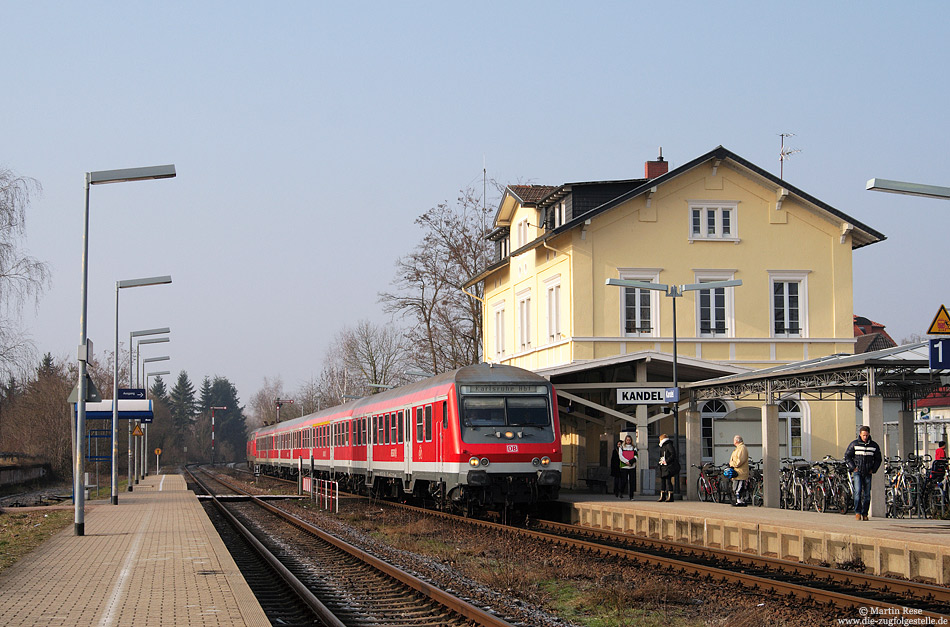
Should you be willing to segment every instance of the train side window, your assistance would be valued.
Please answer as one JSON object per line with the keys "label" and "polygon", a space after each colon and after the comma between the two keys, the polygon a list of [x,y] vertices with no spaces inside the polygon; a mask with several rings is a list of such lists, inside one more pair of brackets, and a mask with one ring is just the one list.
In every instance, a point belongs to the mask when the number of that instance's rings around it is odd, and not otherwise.
{"label": "train side window", "polygon": [[432,442],[432,405],[425,405],[425,442]]}
{"label": "train side window", "polygon": [[398,413],[398,443],[404,443],[404,432],[403,421],[404,413],[401,409]]}
{"label": "train side window", "polygon": [[383,443],[388,445],[390,442],[390,414],[386,413],[384,417],[384,432]]}
{"label": "train side window", "polygon": [[423,442],[423,407],[417,407],[415,411],[416,415],[416,424],[415,428],[416,434],[416,443]]}
{"label": "train side window", "polygon": [[391,415],[390,431],[391,433],[391,444],[398,444],[398,422],[397,415],[394,411]]}
{"label": "train side window", "polygon": [[445,409],[445,402],[440,402],[436,404],[436,417],[441,420],[443,429],[447,429],[447,415]]}

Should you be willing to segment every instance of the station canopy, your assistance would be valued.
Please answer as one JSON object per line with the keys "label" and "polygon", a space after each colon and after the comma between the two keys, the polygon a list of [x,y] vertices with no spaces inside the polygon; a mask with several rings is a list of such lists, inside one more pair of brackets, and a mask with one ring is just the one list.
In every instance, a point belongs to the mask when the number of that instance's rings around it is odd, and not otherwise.
{"label": "station canopy", "polygon": [[950,370],[930,370],[929,365],[929,342],[924,341],[876,351],[856,354],[839,354],[696,382],[682,384],[686,396],[694,403],[703,400],[728,398],[769,402],[791,397],[810,400],[856,400],[865,395],[880,395],[887,399],[901,400],[907,409],[915,401],[940,392],[950,379]]}
{"label": "station canopy", "polygon": [[[118,419],[151,420],[153,416],[152,400],[136,399],[119,399],[118,404]],[[112,400],[108,399],[97,402],[86,402],[86,420],[105,419],[111,419],[113,411]]]}

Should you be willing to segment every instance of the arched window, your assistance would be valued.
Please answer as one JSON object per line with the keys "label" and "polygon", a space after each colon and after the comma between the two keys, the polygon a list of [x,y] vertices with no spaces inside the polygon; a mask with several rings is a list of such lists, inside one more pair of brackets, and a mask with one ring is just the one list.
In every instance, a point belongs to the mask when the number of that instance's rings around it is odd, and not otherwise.
{"label": "arched window", "polygon": [[800,458],[805,456],[805,452],[803,426],[803,413],[801,407],[795,400],[785,399],[779,404],[779,416],[780,420],[784,419],[786,423],[787,435],[787,457]]}
{"label": "arched window", "polygon": [[714,444],[713,439],[715,419],[721,419],[728,413],[728,409],[724,402],[718,399],[716,400],[708,401],[701,406],[701,437],[702,457],[704,461],[714,461]]}

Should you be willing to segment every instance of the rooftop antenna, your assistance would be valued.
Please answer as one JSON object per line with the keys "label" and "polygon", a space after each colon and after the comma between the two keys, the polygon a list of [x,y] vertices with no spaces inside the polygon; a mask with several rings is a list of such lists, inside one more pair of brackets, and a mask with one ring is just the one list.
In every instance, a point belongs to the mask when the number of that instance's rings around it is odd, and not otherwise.
{"label": "rooftop antenna", "polygon": [[786,148],[784,145],[784,141],[786,137],[794,137],[795,133],[780,133],[781,140],[780,159],[780,178],[784,179],[783,168],[784,170],[784,161],[788,159],[792,155],[802,151],[799,149]]}
{"label": "rooftop antenna", "polygon": [[483,211],[487,211],[487,173],[486,160],[485,155],[483,155]]}

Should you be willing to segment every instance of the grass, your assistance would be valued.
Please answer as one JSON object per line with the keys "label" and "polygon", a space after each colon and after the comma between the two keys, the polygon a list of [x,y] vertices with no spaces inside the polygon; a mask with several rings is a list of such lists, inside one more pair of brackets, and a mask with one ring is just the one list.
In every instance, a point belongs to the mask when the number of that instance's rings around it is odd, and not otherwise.
{"label": "grass", "polygon": [[48,512],[33,510],[34,511],[15,512],[0,514],[0,572],[9,567],[21,557],[38,547],[42,542],[67,527],[73,522],[74,514],[72,510],[53,510]]}

